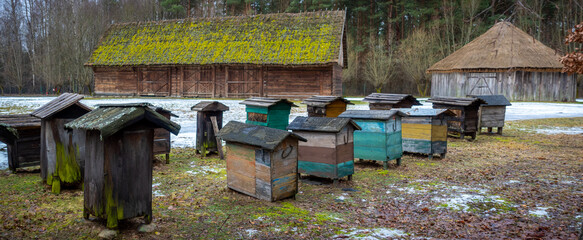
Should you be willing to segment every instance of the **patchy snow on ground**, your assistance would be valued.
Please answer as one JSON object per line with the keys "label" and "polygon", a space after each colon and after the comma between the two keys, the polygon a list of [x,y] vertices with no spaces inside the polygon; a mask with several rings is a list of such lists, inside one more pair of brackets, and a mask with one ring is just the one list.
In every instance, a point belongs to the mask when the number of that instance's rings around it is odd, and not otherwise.
{"label": "patchy snow on ground", "polygon": [[554,127],[550,128],[544,128],[534,129],[535,132],[541,134],[546,134],[550,135],[555,134],[568,134],[572,135],[583,134],[583,127]]}
{"label": "patchy snow on ground", "polygon": [[352,229],[345,230],[340,234],[333,236],[332,239],[359,239],[372,240],[381,239],[396,238],[408,235],[404,231],[396,229],[385,228],[365,229],[360,229],[350,228]]}
{"label": "patchy snow on ground", "polygon": [[529,215],[535,216],[538,217],[548,217],[549,213],[546,211],[550,209],[550,207],[536,207],[535,209],[531,210],[529,210]]}
{"label": "patchy snow on ground", "polygon": [[191,165],[191,168],[192,166],[194,170],[190,170],[185,172],[193,175],[197,175],[201,174],[205,175],[212,174],[218,174],[226,171],[222,168],[218,168],[207,166],[203,166]]}
{"label": "patchy snow on ground", "polygon": [[250,229],[246,229],[245,232],[247,237],[252,237],[260,232],[258,231],[260,230]]}

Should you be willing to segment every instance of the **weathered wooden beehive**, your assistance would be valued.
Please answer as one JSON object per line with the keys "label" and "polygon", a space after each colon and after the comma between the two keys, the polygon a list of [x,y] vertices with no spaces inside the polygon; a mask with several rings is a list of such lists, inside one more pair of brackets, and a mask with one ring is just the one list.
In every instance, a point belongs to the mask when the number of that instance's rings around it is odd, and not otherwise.
{"label": "weathered wooden beehive", "polygon": [[251,124],[284,130],[285,130],[289,123],[289,118],[291,107],[299,107],[292,102],[286,99],[268,98],[253,97],[245,100],[239,104],[246,105],[247,118],[246,123]]}
{"label": "weathered wooden beehive", "polygon": [[346,110],[348,104],[354,104],[347,100],[342,97],[336,96],[313,96],[305,100],[301,103],[308,105],[307,106],[308,117],[336,117]]}
{"label": "weathered wooden beehive", "polygon": [[307,142],[299,142],[298,151],[298,172],[304,174],[333,179],[335,184],[341,178],[347,176],[350,181],[354,171],[354,151],[353,134],[355,130],[362,130],[355,122],[348,118],[310,117],[297,117],[290,124],[287,129],[308,140]]}
{"label": "weathered wooden beehive", "polygon": [[490,134],[493,127],[497,127],[497,133],[502,134],[503,129],[504,125],[506,106],[511,106],[511,104],[508,100],[504,95],[469,95],[469,97],[479,98],[487,103],[481,105],[479,109],[479,113],[478,132],[481,132],[481,127],[487,127]]}
{"label": "weathered wooden beehive", "polygon": [[40,153],[41,171],[41,177],[47,184],[52,185],[52,191],[55,193],[60,193],[62,183],[71,185],[82,183],[83,179],[84,157],[82,153],[85,151],[85,133],[81,130],[66,131],[64,127],[65,124],[78,118],[91,111],[89,107],[79,102],[84,97],[78,94],[64,93],[63,94],[37,109],[31,115],[41,119],[41,149]]}
{"label": "weathered wooden beehive", "polygon": [[362,128],[354,132],[354,158],[382,161],[385,169],[388,169],[388,161],[396,159],[397,165],[401,165],[401,158],[403,153],[402,146],[401,123],[401,117],[405,116],[402,112],[394,110],[347,110],[338,117],[350,118]]}
{"label": "weathered wooden beehive", "polygon": [[298,190],[298,140],[302,141],[306,141],[304,138],[288,131],[231,121],[227,124],[219,131],[218,136],[226,142],[227,180],[228,187],[234,190],[263,200],[274,201],[290,197],[294,197]]}
{"label": "weathered wooden beehive", "polygon": [[215,117],[219,131],[222,127],[223,119],[223,112],[229,110],[229,107],[217,101],[202,101],[192,107],[190,110],[197,111],[196,147],[197,151],[204,154],[208,151],[209,152],[218,152],[216,137],[216,133],[214,131],[211,119],[211,117]]}
{"label": "weathered wooden beehive", "polygon": [[41,123],[40,119],[33,117],[28,114],[16,114],[12,115],[0,115],[0,141],[7,145],[8,165],[10,170],[14,172],[19,168],[26,167],[36,166],[40,165],[40,143]]}
{"label": "weathered wooden beehive", "polygon": [[117,105],[102,105],[95,110],[65,125],[68,128],[86,131],[86,147],[85,155],[86,161],[84,185],[84,218],[88,218],[90,214],[107,220],[107,228],[116,228],[119,220],[127,219],[144,215],[146,223],[152,222],[152,170],[154,131],[157,128],[162,128],[176,135],[180,131],[180,126],[150,108],[150,104],[119,104]]}
{"label": "weathered wooden beehive", "polygon": [[421,105],[417,99],[411,95],[405,94],[376,93],[372,93],[364,98],[362,101],[369,102],[369,110],[389,110],[393,108],[410,108],[414,105]]}
{"label": "weathered wooden beehive", "polygon": [[448,121],[448,132],[458,133],[462,139],[469,134],[475,140],[478,127],[478,111],[481,104],[485,103],[482,99],[473,98],[440,97],[439,97],[433,97],[427,100],[433,103],[433,109],[449,109],[457,116],[450,117]]}
{"label": "weathered wooden beehive", "polygon": [[[167,165],[169,162],[169,154],[171,150],[171,143],[170,132],[163,128],[158,128],[154,130],[154,134],[153,151],[154,155],[165,154],[165,158]],[[170,111],[166,109],[159,107],[152,107],[156,112],[165,117],[169,120],[173,117],[179,117]]]}
{"label": "weathered wooden beehive", "polygon": [[445,158],[447,151],[447,121],[449,117],[456,115],[447,109],[433,109],[411,108],[402,108],[400,109],[394,109],[402,112],[407,115],[402,118],[402,126],[403,152],[427,154],[430,160],[434,154],[439,154],[441,158]]}

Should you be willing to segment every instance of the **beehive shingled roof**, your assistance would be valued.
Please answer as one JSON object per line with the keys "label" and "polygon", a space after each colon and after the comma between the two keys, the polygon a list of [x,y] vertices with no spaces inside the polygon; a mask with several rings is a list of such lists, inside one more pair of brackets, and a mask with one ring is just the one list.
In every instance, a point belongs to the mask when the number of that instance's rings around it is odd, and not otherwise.
{"label": "beehive shingled roof", "polygon": [[289,130],[313,131],[314,132],[330,132],[335,133],[339,132],[346,126],[350,124],[357,130],[361,130],[360,126],[353,121],[349,118],[341,118],[319,117],[306,117],[298,116],[291,122],[287,128]]}
{"label": "beehive shingled roof", "polygon": [[305,65],[337,63],[342,66],[346,62],[338,60],[343,53],[343,60],[347,59],[344,51],[341,50],[345,17],[344,11],[323,11],[319,12],[267,14],[263,15],[175,20],[143,23],[138,22],[112,25],[104,35],[86,65],[97,66],[146,65],[260,64],[285,65]]}
{"label": "beehive shingled roof", "polygon": [[274,150],[283,140],[290,136],[296,138],[300,141],[307,141],[306,139],[294,133],[283,130],[261,126],[243,123],[235,121],[230,121],[221,129],[217,135],[219,137],[223,140],[256,146],[270,150]]}
{"label": "beehive shingled roof", "polygon": [[450,55],[431,66],[427,71],[429,73],[452,72],[465,72],[469,71],[494,72],[506,71],[510,69],[526,71],[549,71],[560,72],[563,66],[559,61],[560,55],[554,50],[548,47],[528,34],[508,22],[499,22],[483,34]]}
{"label": "beehive shingled roof", "polygon": [[76,105],[83,109],[84,109],[88,112],[92,110],[91,108],[81,103],[80,104],[80,100],[84,98],[82,95],[71,93],[64,93],[47,103],[31,113],[31,116],[38,117],[36,118],[44,119],[48,118],[61,111],[71,106]]}
{"label": "beehive shingled roof", "polygon": [[397,104],[400,102],[407,100],[411,101],[413,104],[411,105],[422,105],[416,98],[409,94],[401,94],[381,93],[371,93],[362,100],[366,102],[376,103],[393,104]]}
{"label": "beehive shingled roof", "polygon": [[338,96],[325,96],[315,95],[305,100],[301,103],[309,106],[322,107],[324,107],[328,105],[337,100],[341,100],[343,102],[347,104],[354,105],[353,103],[346,99],[342,97]]}

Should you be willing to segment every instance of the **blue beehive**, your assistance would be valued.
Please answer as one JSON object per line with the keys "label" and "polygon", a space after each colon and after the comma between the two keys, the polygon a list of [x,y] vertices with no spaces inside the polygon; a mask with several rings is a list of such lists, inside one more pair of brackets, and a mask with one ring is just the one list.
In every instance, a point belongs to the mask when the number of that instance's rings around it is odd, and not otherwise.
{"label": "blue beehive", "polygon": [[362,128],[354,132],[354,158],[382,161],[385,169],[388,169],[388,161],[393,160],[397,160],[397,165],[401,165],[401,159],[403,152],[402,145],[401,122],[401,117],[405,116],[402,112],[395,110],[349,110],[339,115],[339,117],[350,118]]}

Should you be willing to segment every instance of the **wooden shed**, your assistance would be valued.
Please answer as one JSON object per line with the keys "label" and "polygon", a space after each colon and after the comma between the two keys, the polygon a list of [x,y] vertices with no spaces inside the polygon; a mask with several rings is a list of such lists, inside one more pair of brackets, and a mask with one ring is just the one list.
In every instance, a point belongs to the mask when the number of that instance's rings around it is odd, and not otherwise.
{"label": "wooden shed", "polygon": [[321,11],[319,12],[284,13],[257,15],[210,17],[181,19],[152,22],[138,22],[114,24],[105,32],[86,65],[93,69],[96,94],[107,95],[142,95],[213,98],[223,97],[234,98],[267,97],[304,98],[314,95],[342,95],[342,69],[348,67],[346,38],[345,11]]}
{"label": "wooden shed", "polygon": [[388,161],[392,160],[396,160],[397,166],[401,165],[401,158],[403,153],[402,144],[401,121],[401,117],[405,116],[402,112],[394,110],[347,110],[338,117],[345,118],[350,118],[362,128],[354,132],[354,158],[382,161],[385,169],[388,169]]}
{"label": "wooden shed", "polygon": [[197,111],[196,146],[197,151],[206,154],[206,152],[216,152],[218,151],[216,138],[216,134],[213,128],[211,117],[216,117],[217,128],[220,130],[223,124],[223,112],[229,110],[229,107],[217,101],[202,101],[191,107],[191,110]]}
{"label": "wooden shed", "polygon": [[33,117],[28,114],[13,114],[11,115],[0,115],[0,141],[7,145],[8,165],[10,170],[14,172],[19,168],[35,166],[40,166],[40,146],[41,124],[40,119]]}
{"label": "wooden shed", "polygon": [[[171,150],[171,141],[170,132],[163,128],[158,128],[154,130],[153,154],[156,155],[165,154],[165,160],[168,165],[169,162],[169,154]],[[161,115],[165,117],[169,120],[173,117],[179,117],[174,114],[169,110],[159,107],[149,106]]]}
{"label": "wooden shed", "polygon": [[433,97],[427,100],[433,103],[433,109],[448,109],[456,115],[448,119],[448,132],[457,133],[461,139],[469,135],[473,139],[475,139],[478,128],[478,122],[479,120],[478,113],[480,105],[486,103],[482,100],[477,98],[466,98],[444,97]]}
{"label": "wooden shed", "polygon": [[338,96],[313,96],[304,100],[302,103],[307,105],[307,112],[309,117],[336,117],[346,110],[348,104],[352,105],[354,104],[342,97]]}
{"label": "wooden shed", "polygon": [[355,130],[362,130],[355,122],[348,118],[310,117],[300,117],[295,118],[290,124],[287,129],[308,140],[305,142],[299,142],[298,151],[298,169],[299,173],[320,177],[333,179],[335,184],[342,178],[346,176],[351,180],[354,170],[354,151],[353,134]]}
{"label": "wooden shed", "polygon": [[413,108],[402,108],[400,109],[394,109],[403,112],[406,116],[402,118],[402,126],[403,152],[427,154],[430,160],[434,154],[439,154],[441,158],[445,158],[447,151],[447,122],[449,118],[456,115],[448,109],[435,109]]}
{"label": "wooden shed", "polygon": [[81,130],[66,131],[64,127],[65,124],[78,118],[91,111],[91,108],[81,103],[82,95],[70,93],[64,93],[31,113],[31,115],[41,119],[41,149],[40,153],[41,169],[41,177],[47,184],[52,185],[52,191],[55,193],[60,193],[62,183],[70,185],[82,183],[83,179],[84,158],[85,146],[85,133]]}
{"label": "wooden shed", "polygon": [[486,32],[445,58],[431,66],[427,72],[432,74],[431,89],[431,96],[465,97],[467,95],[503,95],[511,101],[562,101],[573,102],[576,98],[576,74],[561,73],[563,66],[559,61],[561,53],[548,47],[523,31],[508,22],[498,22]]}
{"label": "wooden shed", "polygon": [[290,197],[294,197],[298,190],[298,141],[307,141],[304,138],[288,131],[231,121],[222,128],[218,135],[222,140],[226,141],[227,181],[228,187],[234,190],[263,200],[274,201]]}
{"label": "wooden shed", "polygon": [[482,127],[487,127],[490,134],[493,127],[497,127],[497,133],[502,134],[505,118],[506,107],[512,104],[502,95],[469,95],[469,97],[479,98],[487,103],[480,105],[479,111],[478,132],[480,133]]}
{"label": "wooden shed", "polygon": [[246,123],[274,128],[278,129],[285,130],[289,123],[289,118],[291,107],[299,107],[292,102],[286,99],[266,98],[254,97],[245,100],[239,104],[246,105],[247,118]]}
{"label": "wooden shed", "polygon": [[389,110],[393,108],[410,108],[414,105],[422,105],[416,98],[411,95],[405,94],[376,93],[372,93],[366,97],[362,100],[369,103],[369,110]]}
{"label": "wooden shed", "polygon": [[152,170],[154,133],[156,128],[162,128],[176,135],[180,131],[180,126],[153,110],[149,104],[119,104],[115,105],[102,105],[93,111],[65,125],[67,128],[83,130],[86,134],[85,156],[86,160],[84,187],[84,204],[83,215],[86,220],[91,214],[97,217],[107,219],[107,228],[117,228],[119,220],[127,219],[140,216],[144,216],[146,223],[150,223],[152,219]]}

